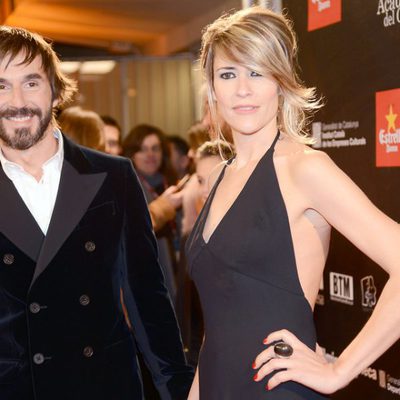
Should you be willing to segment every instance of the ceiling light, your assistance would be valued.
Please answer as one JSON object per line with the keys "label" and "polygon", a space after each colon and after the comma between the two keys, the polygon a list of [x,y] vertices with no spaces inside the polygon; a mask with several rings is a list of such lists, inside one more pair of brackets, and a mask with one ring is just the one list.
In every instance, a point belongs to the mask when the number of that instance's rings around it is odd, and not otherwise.
{"label": "ceiling light", "polygon": [[72,74],[78,71],[81,65],[81,62],[69,61],[62,61],[60,67],[62,72],[68,74]]}
{"label": "ceiling light", "polygon": [[103,61],[91,61],[83,62],[80,68],[80,73],[83,74],[106,74],[110,72],[114,69],[115,65],[115,61],[110,60],[107,60]]}

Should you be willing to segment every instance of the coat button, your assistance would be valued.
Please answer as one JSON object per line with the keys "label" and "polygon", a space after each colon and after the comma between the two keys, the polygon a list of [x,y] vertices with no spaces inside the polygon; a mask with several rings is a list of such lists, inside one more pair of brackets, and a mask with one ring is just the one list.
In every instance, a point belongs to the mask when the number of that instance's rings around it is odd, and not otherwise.
{"label": "coat button", "polygon": [[41,308],[41,307],[38,303],[34,302],[29,305],[29,311],[30,309],[31,313],[36,314],[40,312]]}
{"label": "coat button", "polygon": [[34,354],[33,358],[33,362],[37,365],[42,365],[45,360],[44,355],[41,353],[37,353],[35,354]]}
{"label": "coat button", "polygon": [[83,355],[87,358],[89,358],[93,356],[94,351],[92,347],[90,346],[86,346],[83,350]]}
{"label": "coat button", "polygon": [[86,306],[89,305],[90,301],[90,297],[89,296],[84,294],[80,296],[79,301],[82,306]]}
{"label": "coat button", "polygon": [[94,242],[92,241],[87,241],[85,244],[85,250],[88,252],[93,252],[95,250],[96,246]]}
{"label": "coat button", "polygon": [[4,264],[8,265],[12,265],[14,262],[14,260],[15,258],[13,254],[11,254],[8,253],[3,256],[3,260]]}

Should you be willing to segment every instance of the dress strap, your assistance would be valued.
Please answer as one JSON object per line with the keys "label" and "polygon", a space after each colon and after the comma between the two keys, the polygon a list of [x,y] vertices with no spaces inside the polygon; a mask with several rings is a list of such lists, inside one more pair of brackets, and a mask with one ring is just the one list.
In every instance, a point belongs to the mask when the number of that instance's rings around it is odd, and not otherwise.
{"label": "dress strap", "polygon": [[276,144],[280,137],[280,131],[278,130],[274,140],[271,145],[271,147],[270,147],[273,152],[274,149]]}

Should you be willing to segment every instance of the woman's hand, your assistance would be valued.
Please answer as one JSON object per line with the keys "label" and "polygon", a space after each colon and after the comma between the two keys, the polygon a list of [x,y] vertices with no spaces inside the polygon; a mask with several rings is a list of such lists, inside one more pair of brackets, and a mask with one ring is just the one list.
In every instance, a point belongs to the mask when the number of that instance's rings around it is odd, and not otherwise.
{"label": "woman's hand", "polygon": [[176,185],[171,185],[173,186],[170,186],[162,193],[160,197],[162,197],[168,201],[172,207],[176,209],[180,207],[182,204],[182,199],[183,195],[182,191],[178,191]]}
{"label": "woman's hand", "polygon": [[[332,393],[345,386],[348,382],[336,371],[334,363],[328,363],[323,354],[322,350],[317,345],[317,350],[313,351],[304,344],[293,334],[286,330],[282,330],[271,333],[264,341],[264,344],[271,345],[258,355],[254,361],[253,368],[259,370],[253,379],[257,382],[261,381],[265,376],[279,369],[268,382],[266,387],[269,391],[276,387],[281,383],[288,381],[295,381],[321,393],[328,394]],[[274,343],[282,340],[293,348],[293,354],[289,357],[285,358],[277,356],[274,351]]]}

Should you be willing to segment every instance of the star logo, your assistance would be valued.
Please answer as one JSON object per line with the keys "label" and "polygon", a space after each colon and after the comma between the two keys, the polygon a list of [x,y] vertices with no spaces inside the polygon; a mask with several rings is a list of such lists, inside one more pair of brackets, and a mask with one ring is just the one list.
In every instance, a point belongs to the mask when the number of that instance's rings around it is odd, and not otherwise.
{"label": "star logo", "polygon": [[336,23],[340,22],[342,17],[342,0],[308,0],[308,31],[312,31],[318,29],[323,28]]}
{"label": "star logo", "polygon": [[384,91],[376,92],[376,165],[378,167],[400,167],[400,123],[396,121],[400,113],[400,88],[396,88]]}
{"label": "star logo", "polygon": [[394,114],[393,111],[393,106],[394,105],[390,104],[389,109],[389,114],[385,115],[385,117],[388,122],[387,128],[387,132],[390,132],[391,130],[392,129],[394,133],[396,130],[395,122],[397,118],[397,114]]}

